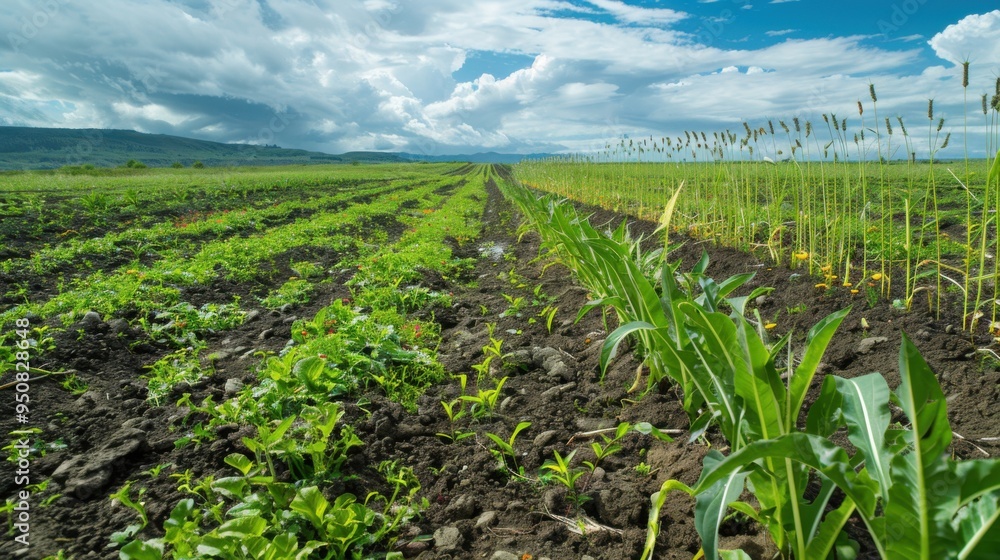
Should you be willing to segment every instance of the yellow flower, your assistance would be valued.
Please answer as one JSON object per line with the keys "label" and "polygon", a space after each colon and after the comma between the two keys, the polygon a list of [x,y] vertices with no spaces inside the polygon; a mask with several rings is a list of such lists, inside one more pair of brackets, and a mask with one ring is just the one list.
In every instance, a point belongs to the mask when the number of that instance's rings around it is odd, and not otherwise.
{"label": "yellow flower", "polygon": [[832,267],[830,266],[832,265],[825,265],[820,268],[820,270],[825,273],[831,272],[830,271]]}
{"label": "yellow flower", "polygon": [[819,283],[815,285],[815,288],[820,289],[828,289],[829,287],[827,284],[823,283]]}
{"label": "yellow flower", "polygon": [[797,260],[804,260],[808,259],[809,255],[808,251],[801,250],[794,253],[793,254],[793,258]]}
{"label": "yellow flower", "polygon": [[775,324],[777,323],[769,322],[764,325],[764,328],[768,330],[775,328],[777,325]]}
{"label": "yellow flower", "polygon": [[884,276],[880,273],[876,273],[871,276],[872,280],[877,281],[881,280],[883,277]]}
{"label": "yellow flower", "polygon": [[858,294],[859,292],[859,290],[857,289],[853,289],[849,291],[853,294]]}

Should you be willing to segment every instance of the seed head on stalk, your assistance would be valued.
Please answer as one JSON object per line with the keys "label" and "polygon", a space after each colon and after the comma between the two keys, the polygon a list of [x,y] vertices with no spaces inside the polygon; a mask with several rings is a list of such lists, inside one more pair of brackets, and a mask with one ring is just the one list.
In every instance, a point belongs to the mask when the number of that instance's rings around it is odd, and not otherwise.
{"label": "seed head on stalk", "polygon": [[901,130],[904,136],[908,136],[908,134],[904,124],[901,116],[897,116],[897,120]]}
{"label": "seed head on stalk", "polygon": [[950,139],[951,133],[947,133],[942,145],[940,149],[944,149],[947,148]]}
{"label": "seed head on stalk", "polygon": [[965,61],[962,63],[963,67],[963,72],[962,87],[967,88],[969,84],[969,69],[970,61]]}
{"label": "seed head on stalk", "polygon": [[800,125],[800,121],[799,117],[794,117],[793,120],[794,128],[797,133],[801,131]]}
{"label": "seed head on stalk", "polygon": [[893,134],[893,130],[889,117],[885,117],[885,123],[887,131],[890,136]]}
{"label": "seed head on stalk", "polygon": [[858,100],[857,103],[858,110],[859,112],[859,116],[863,116],[863,106],[860,100]]}
{"label": "seed head on stalk", "polygon": [[875,88],[873,83],[869,83],[869,89],[871,100],[872,98],[873,103],[877,102],[877,97],[875,92]]}
{"label": "seed head on stalk", "polygon": [[934,116],[933,103],[933,99],[929,99],[928,104],[928,112],[927,112],[929,120],[933,120]]}
{"label": "seed head on stalk", "polygon": [[982,111],[984,115],[986,115],[988,111],[987,94],[984,93],[982,96]]}
{"label": "seed head on stalk", "polygon": [[942,130],[944,123],[944,118],[940,118],[938,123],[936,131],[939,132]]}

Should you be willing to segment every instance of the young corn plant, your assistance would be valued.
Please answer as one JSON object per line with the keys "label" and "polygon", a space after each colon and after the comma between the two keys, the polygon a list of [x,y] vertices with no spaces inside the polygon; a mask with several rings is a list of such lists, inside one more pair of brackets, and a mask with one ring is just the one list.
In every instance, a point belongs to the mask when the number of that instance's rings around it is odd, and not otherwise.
{"label": "young corn plant", "polygon": [[[514,447],[516,439],[520,432],[530,427],[531,422],[524,421],[518,423],[507,440],[502,439],[500,436],[492,433],[486,433],[486,436],[494,442],[497,448],[493,451],[505,469],[512,473],[516,473],[523,478],[523,469],[518,466],[517,459],[517,454]],[[510,462],[508,465],[508,458]]]}
{"label": "young corn plant", "polygon": [[[884,377],[877,373],[851,379],[829,376],[824,382],[819,398],[809,411],[806,429],[756,441],[726,457],[713,450],[706,459],[702,476],[692,489],[670,480],[653,498],[645,559],[653,550],[658,512],[670,490],[681,489],[696,497],[696,524],[701,534],[706,558],[717,558],[718,525],[708,521],[743,491],[745,481],[768,460],[793,466],[821,480],[820,498],[838,487],[846,497],[839,506],[823,516],[824,508],[798,506],[805,531],[794,538],[805,547],[792,550],[792,558],[826,558],[834,547],[846,541],[840,532],[850,515],[861,517],[880,557],[887,560],[899,558],[926,560],[949,557],[965,560],[993,557],[1000,540],[1000,461],[993,459],[956,461],[948,451],[953,435],[947,417],[946,399],[933,372],[909,339],[904,335],[899,354],[900,386],[892,396]],[[855,453],[853,457],[829,439],[833,432],[845,425]],[[899,404],[909,422],[909,428],[891,424],[890,401]],[[794,509],[800,497],[787,493],[784,506]],[[739,505],[738,510],[761,515]]]}
{"label": "young corn plant", "polygon": [[503,387],[509,377],[502,377],[492,389],[479,388],[476,395],[462,395],[459,399],[472,403],[469,411],[473,418],[477,419],[493,417],[492,416]]}
{"label": "young corn plant", "polygon": [[[590,497],[580,491],[577,486],[579,478],[587,471],[583,468],[569,466],[577,450],[572,450],[565,458],[560,455],[558,451],[554,451],[554,460],[549,460],[544,463],[541,468],[548,471],[547,478],[557,482],[567,489],[567,498],[578,510],[583,503],[587,501]],[[546,478],[545,474],[542,478]]]}

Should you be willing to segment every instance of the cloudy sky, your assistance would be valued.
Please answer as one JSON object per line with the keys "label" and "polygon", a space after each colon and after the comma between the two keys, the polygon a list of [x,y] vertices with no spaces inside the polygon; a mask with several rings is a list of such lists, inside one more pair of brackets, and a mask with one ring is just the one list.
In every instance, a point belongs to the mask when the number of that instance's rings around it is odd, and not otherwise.
{"label": "cloudy sky", "polygon": [[927,148],[927,99],[935,99],[935,118],[946,117],[945,131],[954,132],[947,154],[961,155],[964,108],[961,61],[971,61],[971,82],[968,88],[969,149],[975,156],[985,154],[987,126],[981,111],[981,95],[993,95],[1000,68],[1000,12],[995,1],[965,0],[373,0],[5,0],[0,22],[0,125],[119,128],[229,142],[270,144],[336,153],[352,150],[390,150],[429,154],[490,152],[596,152],[619,137],[676,136],[686,131],[741,131],[746,120],[754,127],[795,117],[820,123],[823,112],[847,118],[859,130],[858,99],[866,105],[866,127],[874,126],[868,84],[877,87],[879,117],[903,115],[918,150]]}

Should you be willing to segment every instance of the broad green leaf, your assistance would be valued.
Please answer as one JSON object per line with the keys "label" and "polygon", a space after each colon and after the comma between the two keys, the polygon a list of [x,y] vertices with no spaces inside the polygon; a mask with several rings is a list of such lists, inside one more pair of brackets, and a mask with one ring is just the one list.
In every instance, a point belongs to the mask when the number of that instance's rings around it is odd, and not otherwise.
{"label": "broad green leaf", "polygon": [[948,543],[954,542],[954,531],[950,523],[951,513],[958,510],[960,486],[948,465],[945,454],[953,436],[948,422],[945,397],[932,371],[911,341],[904,334],[899,354],[899,367],[901,382],[896,394],[901,406],[911,423],[911,431],[906,436],[912,452],[896,455],[890,464],[892,484],[885,507],[885,519],[875,537],[882,539],[890,556],[918,560],[930,560],[949,557]]}
{"label": "broad green leaf", "polygon": [[267,522],[263,518],[256,516],[247,516],[228,520],[218,527],[217,532],[222,537],[238,539],[243,539],[249,536],[260,536],[268,526]]}
{"label": "broad green leaf", "polygon": [[734,386],[736,394],[741,397],[748,412],[746,417],[750,425],[751,433],[758,435],[760,439],[771,439],[788,431],[783,423],[783,404],[786,397],[786,391],[771,361],[771,356],[755,333],[740,317],[737,321],[737,339],[742,356],[740,362],[742,369],[735,372]]}
{"label": "broad green leaf", "polygon": [[600,358],[600,364],[602,375],[604,374],[610,362],[617,354],[618,347],[622,341],[629,335],[644,330],[653,330],[657,327],[645,321],[634,321],[622,325],[613,331],[605,340],[602,346]]}
{"label": "broad green leaf", "polygon": [[[727,475],[711,485],[698,492],[696,496],[695,515],[695,522],[696,528],[702,540],[702,546],[707,560],[716,560],[719,554],[718,543],[719,536],[718,532],[729,508],[729,504],[737,500],[744,489],[748,473],[737,470],[731,470]],[[711,450],[704,460],[703,475],[715,469],[718,464],[724,460],[723,456],[717,450]]]}
{"label": "broad green leaf", "polygon": [[852,444],[864,455],[866,468],[869,474],[879,485],[883,501],[887,499],[891,481],[889,467],[893,456],[884,438],[892,417],[889,408],[889,388],[883,376],[878,373],[874,373],[850,379],[834,377],[838,390],[842,396],[843,408],[843,416],[848,425],[848,436]]}
{"label": "broad green leaf", "polygon": [[224,458],[225,463],[235,468],[245,476],[250,472],[254,465],[252,461],[241,453],[233,453]]}
{"label": "broad green leaf", "polygon": [[842,424],[842,418],[843,396],[838,390],[835,376],[827,376],[823,382],[819,396],[810,407],[807,417],[806,431],[817,436],[828,437],[838,430]]}
{"label": "broad green leaf", "polygon": [[805,351],[801,361],[794,371],[789,382],[789,390],[790,396],[785,413],[785,424],[790,427],[796,424],[807,393],[811,385],[817,369],[829,343],[838,327],[850,311],[850,308],[832,313],[813,326],[807,334]]}
{"label": "broad green leaf", "polygon": [[326,361],[316,356],[311,356],[297,361],[294,366],[292,372],[296,378],[305,384],[308,389],[312,391],[322,392],[325,389],[319,384],[325,367]]}
{"label": "broad green leaf", "polygon": [[301,514],[307,518],[315,527],[321,531],[323,530],[323,519],[330,504],[320,491],[316,486],[311,486],[299,490],[292,501],[290,506],[292,510]]}
{"label": "broad green leaf", "polygon": [[202,557],[232,557],[237,544],[236,540],[220,537],[213,534],[208,534],[201,538],[196,547],[198,554]]}
{"label": "broad green leaf", "polygon": [[162,543],[157,541],[143,542],[138,540],[134,540],[123,547],[119,552],[119,557],[123,560],[162,560],[164,552]]}
{"label": "broad green leaf", "polygon": [[964,505],[986,493],[994,492],[1000,488],[1000,462],[995,459],[978,459],[958,462],[954,464],[955,477],[961,481],[960,504]]}
{"label": "broad green leaf", "polygon": [[819,495],[810,506],[804,509],[810,517],[805,524],[808,529],[806,554],[806,558],[813,558],[822,559],[827,558],[837,545],[838,539],[844,526],[855,510],[855,504],[849,497],[845,497],[839,507],[824,515],[830,496],[835,485],[828,480],[823,480],[823,487]]}
{"label": "broad green leaf", "polygon": [[955,519],[955,524],[962,548],[957,556],[961,560],[984,560],[996,557],[1000,548],[1000,491],[993,491],[962,508]]}
{"label": "broad green leaf", "polygon": [[706,402],[721,412],[722,427],[731,446],[736,449],[742,446],[742,439],[739,434],[741,414],[736,398],[734,383],[735,372],[739,370],[747,371],[736,338],[736,327],[728,316],[718,313],[706,313],[701,309],[690,303],[681,303],[680,308],[704,337],[705,349],[698,344],[694,344],[694,353],[701,360],[701,367],[692,367],[692,374],[702,392],[702,396]]}
{"label": "broad green leaf", "polygon": [[810,434],[794,432],[772,440],[763,440],[752,443],[727,457],[710,471],[704,471],[694,491],[699,492],[729,476],[731,472],[749,467],[756,461],[769,457],[788,459],[805,465],[819,472],[828,478],[849,497],[853,500],[864,515],[871,518],[875,510],[875,489],[873,484],[868,484],[855,473],[846,452],[828,439]]}
{"label": "broad green leaf", "polygon": [[211,485],[212,489],[227,498],[238,501],[244,498],[249,488],[246,479],[242,477],[223,477],[213,481]]}

